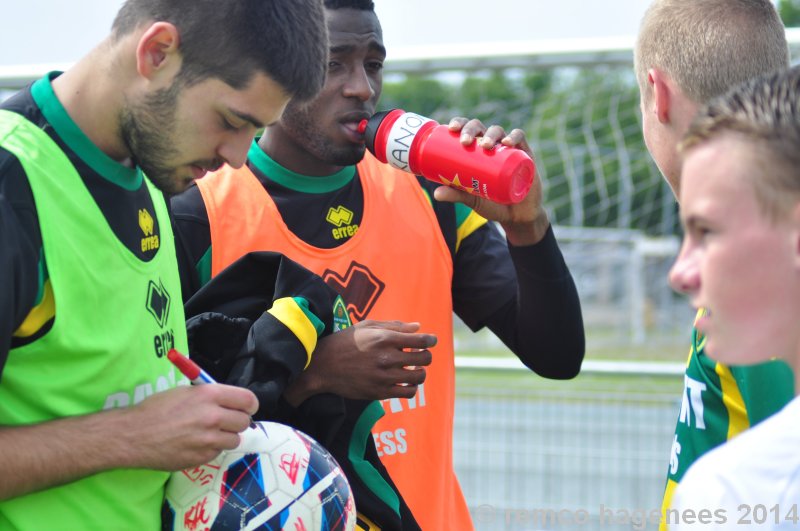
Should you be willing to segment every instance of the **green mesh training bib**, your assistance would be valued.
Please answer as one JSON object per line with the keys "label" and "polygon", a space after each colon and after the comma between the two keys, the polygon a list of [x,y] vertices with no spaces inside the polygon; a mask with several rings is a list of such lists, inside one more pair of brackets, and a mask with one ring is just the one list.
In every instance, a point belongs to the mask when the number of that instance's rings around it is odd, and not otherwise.
{"label": "green mesh training bib", "polygon": [[[146,180],[156,212],[146,214],[157,218],[161,229],[161,247],[151,262],[142,262],[118,240],[75,169],[52,139],[21,115],[0,110],[0,145],[18,157],[27,175],[34,197],[55,303],[55,318],[52,328],[38,340],[11,351],[0,378],[0,426],[23,425],[136,404],[154,393],[187,383],[166,358],[166,351],[173,346],[186,353],[187,347],[184,318],[173,238],[163,196]],[[0,529],[43,530],[160,530],[160,511],[168,473],[148,470],[116,470],[97,474],[63,486],[0,502]],[[108,433],[108,446],[114,445],[114,433]]]}

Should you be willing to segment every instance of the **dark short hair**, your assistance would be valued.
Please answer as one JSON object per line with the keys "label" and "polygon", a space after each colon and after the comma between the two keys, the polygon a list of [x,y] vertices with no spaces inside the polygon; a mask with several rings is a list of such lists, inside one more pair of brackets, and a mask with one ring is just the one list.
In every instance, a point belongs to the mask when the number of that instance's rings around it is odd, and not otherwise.
{"label": "dark short hair", "polygon": [[180,36],[180,49],[183,61],[178,79],[187,86],[209,78],[217,78],[237,89],[244,88],[258,71],[264,73],[283,87],[287,95],[302,101],[312,99],[323,88],[327,66],[328,39],[322,0],[126,0],[113,22],[112,35],[118,38],[131,32],[142,24],[162,21],[171,23],[178,29]]}
{"label": "dark short hair", "polygon": [[348,8],[360,10],[367,10],[374,11],[374,2],[370,0],[324,0],[324,4],[327,9],[334,9]]}

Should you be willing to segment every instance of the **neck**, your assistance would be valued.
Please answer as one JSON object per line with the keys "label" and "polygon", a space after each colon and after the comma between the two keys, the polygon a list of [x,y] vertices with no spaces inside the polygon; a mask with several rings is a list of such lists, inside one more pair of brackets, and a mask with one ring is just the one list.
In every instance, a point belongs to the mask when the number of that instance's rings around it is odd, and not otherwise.
{"label": "neck", "polygon": [[52,85],[55,94],[71,118],[89,139],[102,151],[112,159],[121,162],[129,158],[130,154],[120,135],[119,126],[119,115],[125,100],[125,91],[126,81],[120,74],[118,63],[114,59],[114,48],[120,46],[107,39],[69,69],[53,81]]}
{"label": "neck", "polygon": [[258,142],[259,147],[271,158],[286,169],[305,176],[314,177],[328,177],[342,170],[343,166],[336,165],[320,160],[280,129],[279,124],[268,128]]}

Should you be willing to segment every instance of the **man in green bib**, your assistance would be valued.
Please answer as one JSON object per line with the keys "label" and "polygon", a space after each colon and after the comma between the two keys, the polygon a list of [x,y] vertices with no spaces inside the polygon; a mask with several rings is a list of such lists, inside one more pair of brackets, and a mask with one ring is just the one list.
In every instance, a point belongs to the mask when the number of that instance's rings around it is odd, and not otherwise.
{"label": "man in green bib", "polygon": [[[768,0],[654,0],[643,18],[635,49],[635,70],[640,87],[643,133],[649,151],[677,199],[679,190],[680,164],[677,147],[701,105],[738,84],[763,74],[788,67],[789,59],[787,42],[783,25],[773,4]],[[704,336],[694,329],[684,379],[684,390],[668,465],[662,512],[668,510],[674,490],[691,464],[705,453],[778,411],[794,396],[793,376],[787,364],[777,361],[750,367],[730,367],[706,356]],[[662,518],[661,529],[666,529],[666,521]]]}
{"label": "man in green bib", "polygon": [[277,121],[289,99],[308,100],[322,88],[326,69],[327,37],[320,0],[126,0],[115,19],[110,36],[64,73],[51,72],[0,105],[0,270],[4,274],[0,295],[0,529],[42,530],[159,530],[164,487],[169,472],[208,462],[222,450],[235,447],[259,404],[252,391],[223,384],[191,387],[165,356],[171,347],[186,352],[187,341],[173,239],[164,196],[184,189],[194,179],[224,163],[241,167],[256,130]]}

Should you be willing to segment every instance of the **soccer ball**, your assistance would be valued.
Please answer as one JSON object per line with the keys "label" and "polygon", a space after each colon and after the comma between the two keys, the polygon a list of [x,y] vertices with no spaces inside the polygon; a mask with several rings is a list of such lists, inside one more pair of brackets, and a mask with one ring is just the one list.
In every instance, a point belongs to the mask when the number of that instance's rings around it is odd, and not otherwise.
{"label": "soccer ball", "polygon": [[311,437],[286,425],[272,422],[257,422],[241,434],[241,444],[234,450],[224,451],[213,461],[205,465],[173,473],[168,481],[162,519],[164,530],[209,531],[230,530],[353,531],[356,521],[355,505],[347,479],[331,454]]}

